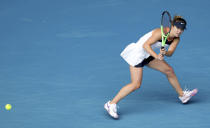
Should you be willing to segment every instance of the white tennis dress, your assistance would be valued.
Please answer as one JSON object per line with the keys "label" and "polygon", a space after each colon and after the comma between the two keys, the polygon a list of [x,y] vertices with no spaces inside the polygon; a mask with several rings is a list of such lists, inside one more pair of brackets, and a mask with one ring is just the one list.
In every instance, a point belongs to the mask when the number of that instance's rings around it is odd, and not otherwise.
{"label": "white tennis dress", "polygon": [[[121,53],[120,56],[121,54],[121,56],[129,65],[134,66],[135,66],[140,63],[145,59],[149,57],[151,55],[143,48],[143,44],[152,36],[152,32],[154,31],[151,31],[147,33],[139,39],[136,43],[132,43],[127,46],[126,47]],[[158,41],[151,46],[153,50],[157,48],[161,49],[161,42]],[[168,47],[168,44],[164,45],[167,47]]]}

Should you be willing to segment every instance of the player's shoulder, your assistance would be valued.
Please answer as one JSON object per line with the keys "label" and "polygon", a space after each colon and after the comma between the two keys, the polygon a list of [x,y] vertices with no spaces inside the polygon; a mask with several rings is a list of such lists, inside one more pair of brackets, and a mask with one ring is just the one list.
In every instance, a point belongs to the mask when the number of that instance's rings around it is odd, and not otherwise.
{"label": "player's shoulder", "polygon": [[160,28],[156,28],[152,30],[152,34],[161,34],[161,29]]}
{"label": "player's shoulder", "polygon": [[152,30],[152,36],[159,37],[161,37],[161,29],[160,28],[156,28]]}
{"label": "player's shoulder", "polygon": [[161,32],[161,29],[160,28],[156,28],[151,31],[158,33],[156,32]]}

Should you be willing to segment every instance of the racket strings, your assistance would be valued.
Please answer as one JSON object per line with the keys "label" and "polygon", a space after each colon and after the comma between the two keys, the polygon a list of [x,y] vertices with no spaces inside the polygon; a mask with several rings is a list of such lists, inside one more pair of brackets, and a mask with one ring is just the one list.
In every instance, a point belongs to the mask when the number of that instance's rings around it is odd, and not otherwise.
{"label": "racket strings", "polygon": [[166,12],[164,15],[163,13],[162,21],[163,31],[164,35],[166,35],[170,32],[171,24],[170,18],[168,14]]}

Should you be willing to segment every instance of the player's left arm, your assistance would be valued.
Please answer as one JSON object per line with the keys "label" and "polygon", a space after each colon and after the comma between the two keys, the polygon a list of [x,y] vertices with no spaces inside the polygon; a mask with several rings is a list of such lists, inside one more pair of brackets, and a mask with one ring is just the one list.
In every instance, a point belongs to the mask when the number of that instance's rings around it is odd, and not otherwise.
{"label": "player's left arm", "polygon": [[176,38],[176,40],[175,38],[169,47],[165,54],[165,56],[168,56],[169,57],[173,55],[174,51],[175,51],[178,44],[179,44],[180,38]]}

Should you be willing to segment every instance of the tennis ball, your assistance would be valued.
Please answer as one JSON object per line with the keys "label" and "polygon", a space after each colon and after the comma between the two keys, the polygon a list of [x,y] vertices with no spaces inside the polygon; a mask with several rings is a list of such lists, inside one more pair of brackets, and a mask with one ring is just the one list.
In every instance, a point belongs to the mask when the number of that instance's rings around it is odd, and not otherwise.
{"label": "tennis ball", "polygon": [[6,110],[11,110],[12,109],[12,105],[10,104],[6,104],[5,107]]}

